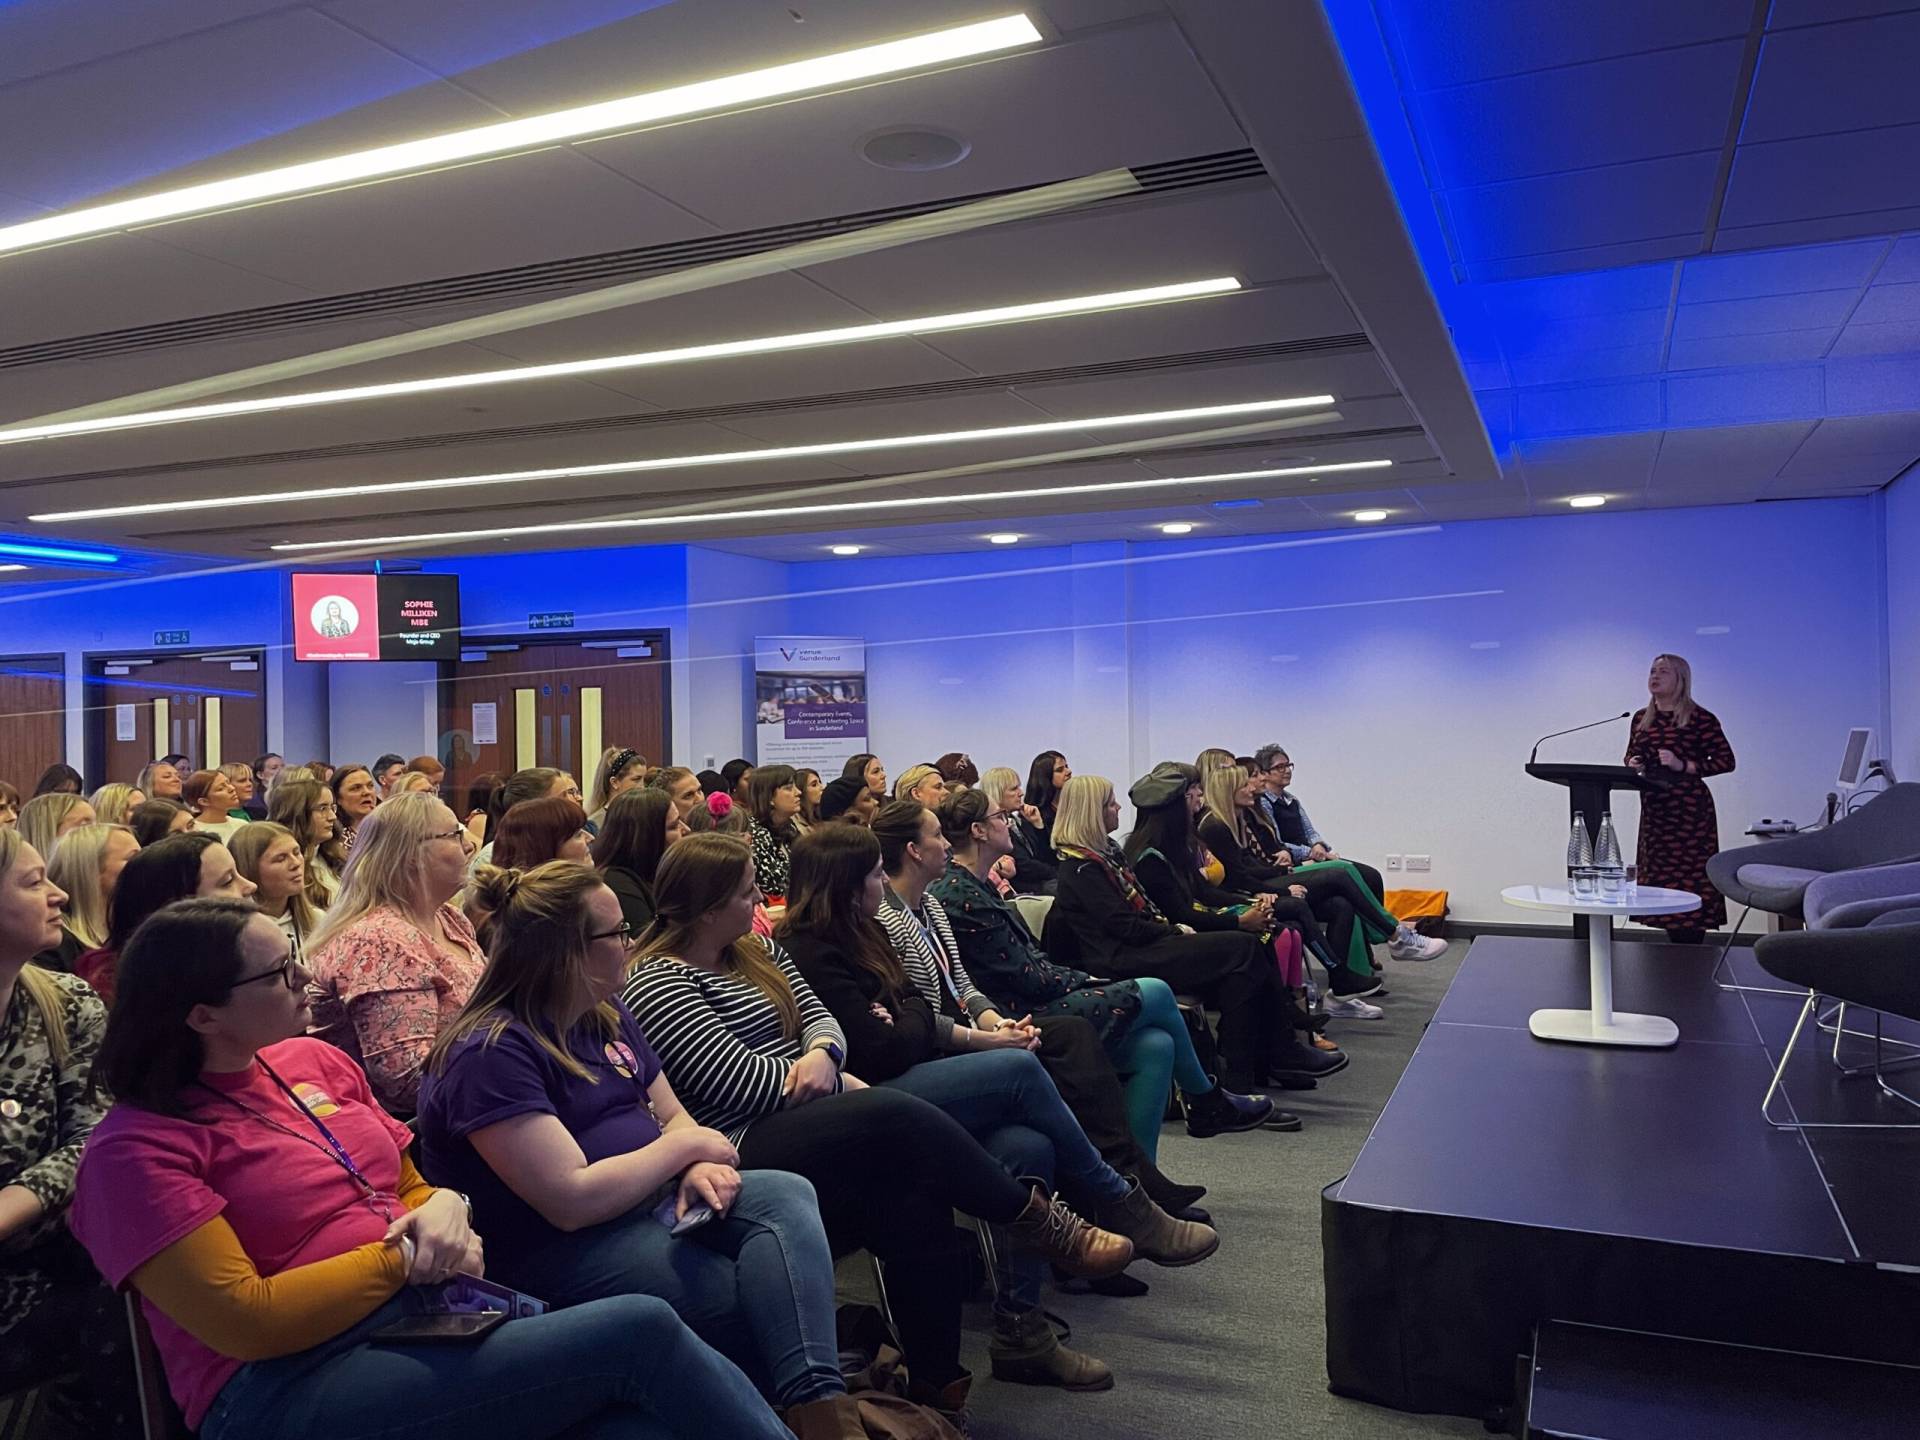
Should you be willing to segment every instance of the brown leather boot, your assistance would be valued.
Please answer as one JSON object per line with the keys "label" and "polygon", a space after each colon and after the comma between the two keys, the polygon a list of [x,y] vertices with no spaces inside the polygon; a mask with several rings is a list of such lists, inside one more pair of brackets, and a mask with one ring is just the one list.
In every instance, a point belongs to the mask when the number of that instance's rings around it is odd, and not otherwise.
{"label": "brown leather boot", "polygon": [[1099,1208],[1100,1225],[1131,1240],[1138,1257],[1168,1268],[1195,1264],[1211,1255],[1219,1247],[1219,1236],[1211,1226],[1172,1218],[1148,1197],[1137,1180],[1130,1180],[1126,1195]]}
{"label": "brown leather boot", "polygon": [[1059,1200],[1048,1196],[1044,1188],[1034,1183],[1027,1206],[1018,1218],[1005,1227],[1011,1244],[1018,1249],[1038,1254],[1074,1277],[1098,1278],[1121,1272],[1133,1259],[1134,1246],[1131,1240],[1088,1224]]}
{"label": "brown leather boot", "polygon": [[799,1440],[866,1440],[867,1432],[859,1416],[856,1404],[849,1395],[842,1393],[789,1407],[781,1413],[781,1419]]}
{"label": "brown leather boot", "polygon": [[995,1311],[994,1328],[988,1343],[993,1377],[1021,1384],[1048,1385],[1072,1391],[1103,1391],[1113,1387],[1113,1374],[1104,1362],[1061,1345],[1043,1313],[1037,1308],[1011,1314]]}

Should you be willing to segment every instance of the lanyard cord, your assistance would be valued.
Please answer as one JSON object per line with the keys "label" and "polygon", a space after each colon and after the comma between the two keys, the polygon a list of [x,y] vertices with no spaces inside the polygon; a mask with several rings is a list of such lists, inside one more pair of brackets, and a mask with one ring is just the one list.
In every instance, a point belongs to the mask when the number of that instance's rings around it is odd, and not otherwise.
{"label": "lanyard cord", "polygon": [[262,1058],[256,1057],[258,1064],[294,1107],[319,1133],[325,1143],[278,1121],[245,1103],[233,1095],[197,1081],[203,1089],[262,1123],[325,1154],[348,1175],[363,1192],[363,1198],[390,1223],[395,1219],[388,1206],[380,1199],[380,1192],[365,1175],[345,1147],[327,1126],[303,1104],[290,1086]]}

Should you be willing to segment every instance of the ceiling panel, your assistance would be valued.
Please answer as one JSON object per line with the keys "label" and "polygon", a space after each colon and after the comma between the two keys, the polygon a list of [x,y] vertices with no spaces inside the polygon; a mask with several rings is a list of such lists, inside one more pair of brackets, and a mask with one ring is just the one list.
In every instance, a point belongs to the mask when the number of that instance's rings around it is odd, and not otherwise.
{"label": "ceiling panel", "polygon": [[1732,300],[1809,291],[1855,289],[1866,282],[1888,249],[1885,240],[1866,241],[1755,253],[1695,257],[1684,261],[1679,299],[1684,304]]}
{"label": "ceiling panel", "polygon": [[1912,83],[1913,60],[1920,51],[1920,12],[1911,11],[1841,24],[1828,24],[1770,34],[1765,40],[1742,125],[1741,142],[1748,143],[1920,122],[1920,95]]}
{"label": "ceiling panel", "polygon": [[1920,169],[1911,159],[1920,149],[1920,123],[1875,130],[1739,146],[1729,183],[1722,219],[1728,228],[1821,217],[1850,217],[1854,233],[1870,234],[1883,227],[1875,213],[1920,206]]}
{"label": "ceiling panel", "polygon": [[276,10],[293,8],[299,0],[170,0],[164,5],[137,4],[118,8],[111,24],[75,23],[71,0],[16,0],[7,9],[5,28],[7,45],[0,49],[0,87],[26,77],[79,65]]}
{"label": "ceiling panel", "polygon": [[1796,459],[1818,464],[1846,457],[1910,450],[1920,454],[1920,414],[1908,414],[1831,418],[1821,421]]}
{"label": "ceiling panel", "polygon": [[1725,427],[1667,430],[1662,438],[1651,476],[1654,486],[1682,483],[1692,484],[1719,471],[1770,479],[1806,440],[1814,425],[1796,422]]}
{"label": "ceiling panel", "polygon": [[1846,357],[1920,353],[1920,320],[1879,324],[1851,324],[1842,331],[1831,352],[1834,357]]}
{"label": "ceiling panel", "polygon": [[1681,6],[1657,0],[1618,0],[1603,7],[1540,3],[1536,0],[1457,0],[1442,6],[1422,0],[1386,0],[1382,8],[1390,11],[1412,69],[1413,84],[1422,89],[1623,55],[1744,35],[1753,8],[1743,0],[1696,0]]}
{"label": "ceiling panel", "polygon": [[1882,282],[1869,288],[1858,309],[1854,311],[1851,318],[1854,323],[1881,323],[1907,321],[1920,321],[1920,283],[1887,284]]}
{"label": "ceiling panel", "polygon": [[1706,218],[1718,156],[1714,152],[1677,156],[1448,192],[1448,202],[1466,259],[1473,260],[1534,256],[1610,244],[1698,236]]}
{"label": "ceiling panel", "polygon": [[1700,339],[1724,336],[1763,334],[1768,332],[1837,327],[1851,312],[1857,300],[1858,291],[1849,289],[1683,304],[1676,311],[1673,333],[1675,339]]}
{"label": "ceiling panel", "polygon": [[1730,335],[1688,339],[1675,339],[1669,348],[1666,368],[1673,371],[1817,360],[1827,354],[1835,339],[1836,328],[1829,326],[1820,329],[1776,332],[1753,335]]}

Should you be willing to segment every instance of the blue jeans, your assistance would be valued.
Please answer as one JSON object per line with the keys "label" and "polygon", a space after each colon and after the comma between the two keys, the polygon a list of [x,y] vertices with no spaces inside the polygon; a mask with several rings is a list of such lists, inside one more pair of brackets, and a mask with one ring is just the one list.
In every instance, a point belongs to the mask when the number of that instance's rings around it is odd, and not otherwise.
{"label": "blue jeans", "polygon": [[629,1295],[503,1324],[475,1343],[395,1346],[367,1343],[370,1333],[421,1308],[419,1292],[407,1288],[364,1320],[333,1339],[294,1355],[246,1365],[223,1387],[198,1429],[203,1440],[467,1440],[486,1435],[528,1440],[707,1440],[716,1435],[791,1440],[789,1433],[739,1370],[696,1337],[661,1299]]}
{"label": "blue jeans", "polygon": [[559,1306],[619,1295],[644,1294],[663,1298],[695,1333],[741,1367],[780,1409],[844,1391],[836,1337],[833,1263],[810,1181],[778,1169],[746,1173],[730,1212],[676,1240],[646,1204],[603,1224],[556,1236],[538,1247],[489,1255],[490,1276]]}
{"label": "blue jeans", "polygon": [[1124,1078],[1130,1129],[1143,1152],[1157,1164],[1157,1144],[1164,1119],[1170,1081],[1190,1096],[1208,1093],[1215,1083],[1201,1066],[1172,989],[1165,982],[1153,977],[1138,978],[1142,1010],[1119,1044],[1109,1050],[1116,1069]]}
{"label": "blue jeans", "polygon": [[[1016,1176],[1033,1176],[1050,1185],[1056,1177],[1072,1191],[1076,1204],[1112,1202],[1126,1195],[1129,1184],[1101,1158],[1064,1102],[1036,1056],[1024,1050],[1005,1049],[956,1055],[917,1064],[884,1085],[912,1093],[949,1115]],[[1001,1274],[996,1277],[1003,1303],[1020,1310],[1038,1306],[1045,1265],[1032,1256],[1015,1256],[1001,1231],[995,1245]]]}

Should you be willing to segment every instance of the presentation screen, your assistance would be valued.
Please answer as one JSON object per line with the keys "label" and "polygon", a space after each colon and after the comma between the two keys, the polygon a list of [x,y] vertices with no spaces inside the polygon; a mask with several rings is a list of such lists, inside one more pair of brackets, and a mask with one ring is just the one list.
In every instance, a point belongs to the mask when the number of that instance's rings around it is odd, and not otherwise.
{"label": "presentation screen", "polygon": [[458,576],[413,574],[391,575],[294,574],[292,582],[296,660],[330,662],[365,661],[456,660],[460,649]]}

